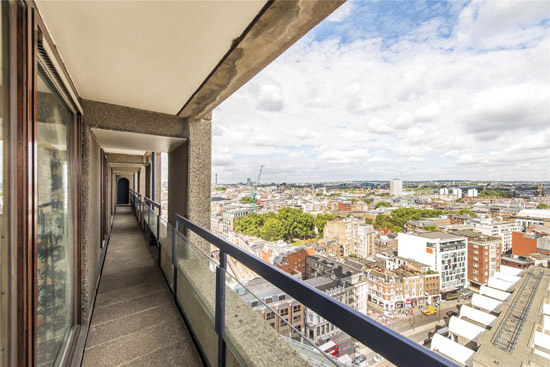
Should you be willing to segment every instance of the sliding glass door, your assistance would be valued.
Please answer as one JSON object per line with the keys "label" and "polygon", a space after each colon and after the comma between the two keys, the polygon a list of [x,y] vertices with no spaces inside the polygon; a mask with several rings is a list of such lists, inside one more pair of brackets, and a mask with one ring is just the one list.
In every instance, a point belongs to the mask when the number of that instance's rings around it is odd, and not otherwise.
{"label": "sliding glass door", "polygon": [[62,359],[66,345],[70,339],[74,324],[75,275],[75,227],[73,183],[73,164],[75,116],[44,72],[39,67],[37,82],[37,123],[36,132],[37,154],[36,158],[37,188],[37,257],[36,261],[37,295],[36,323],[37,329],[37,366],[51,366]]}

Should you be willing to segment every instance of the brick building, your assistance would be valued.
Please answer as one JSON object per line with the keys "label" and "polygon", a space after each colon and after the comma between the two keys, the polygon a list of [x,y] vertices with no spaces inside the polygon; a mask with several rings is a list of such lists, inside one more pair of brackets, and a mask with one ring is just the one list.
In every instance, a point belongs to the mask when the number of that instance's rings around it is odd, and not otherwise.
{"label": "brick building", "polygon": [[303,246],[297,247],[285,244],[286,243],[266,243],[259,254],[260,258],[265,261],[288,273],[293,274],[300,273],[303,278],[306,274],[306,257],[313,254],[315,247],[313,246]]}

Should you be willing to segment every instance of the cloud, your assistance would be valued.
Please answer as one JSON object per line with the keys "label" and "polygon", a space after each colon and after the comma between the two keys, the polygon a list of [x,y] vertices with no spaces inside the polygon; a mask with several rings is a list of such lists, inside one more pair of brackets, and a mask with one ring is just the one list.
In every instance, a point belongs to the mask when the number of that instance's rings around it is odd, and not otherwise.
{"label": "cloud", "polygon": [[266,181],[276,180],[288,182],[361,179],[388,179],[398,175],[405,179],[537,179],[550,165],[550,81],[549,2],[498,3],[473,1],[465,2],[413,4],[411,14],[405,14],[408,2],[396,4],[392,9],[389,2],[353,2],[349,7],[354,10],[340,20],[326,20],[293,46],[214,111],[213,120],[214,171],[231,183],[246,180],[264,163]]}
{"label": "cloud", "polygon": [[331,14],[326,20],[328,22],[341,22],[347,18],[352,14],[354,7],[354,1],[352,0],[348,0]]}

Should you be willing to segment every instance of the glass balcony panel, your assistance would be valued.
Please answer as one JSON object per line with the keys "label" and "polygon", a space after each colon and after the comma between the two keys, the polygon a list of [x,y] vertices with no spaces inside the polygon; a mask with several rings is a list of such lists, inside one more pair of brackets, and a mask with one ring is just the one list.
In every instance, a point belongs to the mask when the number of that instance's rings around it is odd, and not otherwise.
{"label": "glass balcony panel", "polygon": [[149,217],[150,223],[149,222],[150,228],[155,237],[158,238],[157,217],[158,219],[158,209],[156,208],[152,208],[154,209],[150,209],[150,219]]}
{"label": "glass balcony panel", "polygon": [[178,282],[177,286],[178,292],[178,300],[183,304],[181,297],[188,297],[190,291],[210,319],[214,321],[215,308],[216,270],[216,264],[208,255],[203,252],[181,233],[177,231],[176,240],[176,265],[178,272]]}
{"label": "glass balcony panel", "polygon": [[173,275],[172,252],[172,239],[173,227],[169,224],[165,218],[161,217],[159,225],[159,240],[161,249],[160,258],[160,265],[165,277],[167,280],[171,290],[173,291]]}
{"label": "glass balcony panel", "polygon": [[224,271],[226,280],[225,319],[224,338],[229,348],[242,365],[257,365],[259,361],[272,365],[321,366],[338,366],[330,357],[323,353],[299,331],[304,329],[304,313],[302,304],[288,297],[281,297],[284,293],[274,287],[269,294],[256,296],[246,287],[235,279],[229,272]]}

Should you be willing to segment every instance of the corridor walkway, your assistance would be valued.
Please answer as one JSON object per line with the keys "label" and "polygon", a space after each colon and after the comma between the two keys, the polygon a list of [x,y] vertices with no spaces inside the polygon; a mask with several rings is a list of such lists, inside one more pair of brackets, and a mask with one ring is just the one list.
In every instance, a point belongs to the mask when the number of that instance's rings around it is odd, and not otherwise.
{"label": "corridor walkway", "polygon": [[143,234],[129,206],[118,206],[100,283],[84,355],[82,366],[86,367],[109,366],[202,366],[201,360],[191,339],[188,331],[175,305],[168,287],[155,260],[151,254]]}

